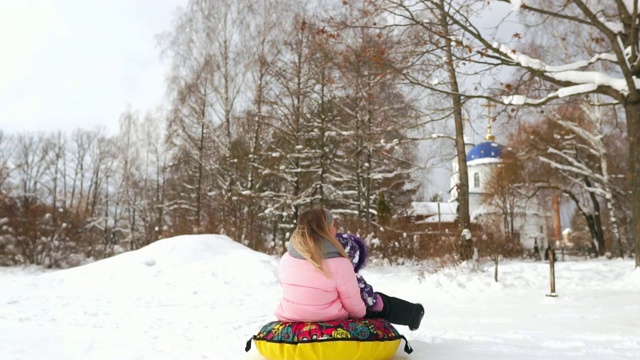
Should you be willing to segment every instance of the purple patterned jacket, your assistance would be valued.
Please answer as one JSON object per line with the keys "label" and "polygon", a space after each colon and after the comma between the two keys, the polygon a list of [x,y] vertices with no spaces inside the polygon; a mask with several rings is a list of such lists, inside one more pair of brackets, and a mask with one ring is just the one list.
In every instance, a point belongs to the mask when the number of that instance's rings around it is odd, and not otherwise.
{"label": "purple patterned jacket", "polygon": [[337,233],[336,238],[342,245],[344,247],[345,251],[352,263],[356,276],[360,290],[361,297],[368,310],[377,304],[378,299],[373,289],[359,273],[359,271],[366,263],[367,254],[366,247],[363,241],[355,235],[343,233]]}

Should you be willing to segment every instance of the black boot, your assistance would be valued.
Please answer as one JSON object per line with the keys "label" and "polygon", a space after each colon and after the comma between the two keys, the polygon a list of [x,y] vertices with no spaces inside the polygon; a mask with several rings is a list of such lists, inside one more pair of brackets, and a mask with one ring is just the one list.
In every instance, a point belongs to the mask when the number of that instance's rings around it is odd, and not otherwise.
{"label": "black boot", "polygon": [[417,330],[419,327],[424,314],[424,307],[420,304],[416,304],[397,298],[388,296],[382,293],[378,293],[383,301],[383,309],[378,312],[367,311],[366,318],[382,318],[392,323],[393,324],[409,326],[410,331]]}
{"label": "black boot", "polygon": [[419,314],[414,320],[411,324],[408,325],[410,330],[413,331],[417,330],[419,327],[421,323],[421,321],[424,315],[424,307],[420,304],[416,304],[419,306],[420,310]]}

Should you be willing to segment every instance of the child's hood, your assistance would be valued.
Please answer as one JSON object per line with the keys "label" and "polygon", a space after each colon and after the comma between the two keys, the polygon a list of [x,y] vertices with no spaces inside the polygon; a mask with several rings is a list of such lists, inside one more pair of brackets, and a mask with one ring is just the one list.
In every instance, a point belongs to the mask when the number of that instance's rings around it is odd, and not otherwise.
{"label": "child's hood", "polygon": [[359,272],[359,270],[363,268],[366,263],[367,256],[367,252],[366,247],[363,241],[358,237],[354,235],[346,233],[336,233],[336,239],[341,243],[344,248],[346,253],[351,261],[354,268],[355,272]]}

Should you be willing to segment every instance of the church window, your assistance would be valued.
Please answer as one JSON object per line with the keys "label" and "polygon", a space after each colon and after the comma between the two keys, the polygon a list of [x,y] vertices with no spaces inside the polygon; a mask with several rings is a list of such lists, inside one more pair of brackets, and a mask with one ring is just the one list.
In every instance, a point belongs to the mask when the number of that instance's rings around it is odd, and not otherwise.
{"label": "church window", "polygon": [[477,173],[474,173],[474,188],[479,188],[480,186],[480,180],[479,173],[475,172]]}

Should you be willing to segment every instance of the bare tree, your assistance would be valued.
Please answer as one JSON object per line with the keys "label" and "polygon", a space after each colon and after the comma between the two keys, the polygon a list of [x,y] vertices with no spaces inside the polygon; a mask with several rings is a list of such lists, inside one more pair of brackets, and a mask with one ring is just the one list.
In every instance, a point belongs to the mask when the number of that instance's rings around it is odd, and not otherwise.
{"label": "bare tree", "polygon": [[6,182],[10,176],[10,170],[9,161],[12,155],[10,142],[11,138],[7,136],[0,130],[0,194],[3,194]]}
{"label": "bare tree", "polygon": [[383,26],[396,28],[404,34],[405,49],[401,55],[410,59],[404,67],[396,67],[396,71],[400,72],[409,84],[428,91],[439,99],[436,109],[429,111],[429,117],[435,120],[439,118],[453,120],[455,151],[457,159],[456,167],[459,174],[458,184],[456,184],[460,230],[470,228],[468,173],[466,159],[463,112],[465,104],[472,98],[484,98],[485,95],[477,94],[463,85],[471,75],[486,72],[487,67],[479,62],[469,68],[471,51],[465,32],[465,28],[451,17],[451,12],[467,18],[474,15],[478,10],[474,1],[458,1],[454,2],[445,0],[421,1],[387,0],[389,1],[370,1],[374,7],[391,14],[391,21]]}
{"label": "bare tree", "polygon": [[70,161],[70,165],[72,169],[71,174],[71,192],[67,200],[66,207],[77,212],[82,212],[83,203],[85,207],[88,198],[85,187],[86,169],[88,168],[89,152],[90,146],[93,141],[94,133],[83,130],[75,130],[71,136],[71,142],[69,150],[71,152]]}
{"label": "bare tree", "polygon": [[115,139],[117,150],[117,159],[114,165],[113,181],[114,203],[113,225],[114,239],[111,245],[125,245],[129,249],[134,249],[134,243],[139,242],[141,224],[139,210],[140,206],[145,202],[142,197],[141,184],[145,177],[142,173],[142,155],[145,151],[147,143],[143,142],[140,132],[139,115],[130,109],[126,109],[121,115],[119,133]]}
{"label": "bare tree", "polygon": [[[564,65],[554,66],[543,60],[531,57],[493,38],[491,34],[484,34],[476,24],[476,20],[460,10],[458,2],[447,0],[445,13],[454,26],[464,32],[471,59],[475,62],[521,69],[530,77],[538,80],[541,85],[539,96],[514,93],[519,87],[508,88],[502,102],[511,105],[541,105],[562,97],[591,93],[603,94],[624,109],[629,135],[629,161],[630,165],[633,229],[631,233],[636,239],[636,266],[640,266],[640,235],[640,185],[640,144],[640,90],[637,84],[640,73],[639,39],[640,27],[636,20],[638,16],[638,1],[628,2],[617,0],[590,2],[581,0],[569,1],[529,1],[525,3],[516,3],[524,21],[532,19],[528,25],[535,28],[534,37],[553,29],[546,25],[550,20],[575,25],[574,37],[556,37],[557,45],[563,47],[579,38],[590,37],[597,40],[598,46],[573,53],[573,58]],[[443,7],[440,0],[422,0],[418,1],[388,0],[380,3],[393,7]],[[511,5],[510,0],[499,0],[490,4],[505,3]],[[556,45],[547,43],[547,49]]]}
{"label": "bare tree", "polygon": [[[241,30],[247,28],[246,15],[251,11],[250,2],[225,1],[219,2],[192,0],[178,19],[174,31],[164,37],[166,51],[171,53],[174,65],[171,81],[174,98],[174,109],[168,133],[178,135],[173,138],[180,141],[176,144],[185,147],[180,153],[181,160],[187,168],[196,167],[195,184],[189,186],[194,188],[195,204],[182,207],[185,211],[193,206],[196,228],[202,231],[205,225],[224,233],[237,230],[238,225],[232,221],[238,217],[230,215],[239,211],[233,199],[237,197],[239,189],[236,183],[238,159],[231,158],[231,150],[236,134],[234,119],[239,113],[239,102],[247,70],[246,66],[253,58],[253,53],[245,51],[248,39]],[[187,197],[182,200],[187,204],[192,201]]]}
{"label": "bare tree", "polygon": [[526,203],[531,195],[527,193],[524,176],[524,164],[517,158],[515,153],[508,151],[504,151],[501,156],[501,163],[496,166],[487,184],[487,194],[485,194],[485,204],[499,211],[501,216],[499,223],[503,225],[495,227],[494,231],[500,229],[502,234],[506,240],[513,242],[517,240],[517,235],[521,229],[515,227],[516,220],[518,216],[523,217],[526,213]]}
{"label": "bare tree", "polygon": [[45,136],[40,134],[19,134],[16,139],[15,173],[17,185],[15,195],[18,199],[18,212],[13,225],[16,230],[16,248],[18,256],[22,258],[19,262],[38,263],[38,248],[42,234],[42,229],[39,223],[44,219],[46,211],[40,204],[43,197],[43,179],[46,168],[45,159],[46,153],[43,149]]}
{"label": "bare tree", "polygon": [[247,92],[251,93],[251,105],[244,116],[238,117],[238,136],[235,143],[245,143],[246,153],[244,157],[236,152],[232,157],[238,160],[238,169],[247,175],[238,174],[243,180],[238,181],[239,192],[237,204],[243,209],[236,214],[239,232],[238,240],[254,249],[263,248],[265,244],[259,241],[264,235],[265,229],[259,218],[270,218],[262,213],[267,206],[262,198],[262,190],[266,187],[264,172],[269,166],[271,156],[267,151],[268,144],[272,141],[272,116],[269,104],[269,93],[274,79],[270,75],[275,61],[280,54],[282,42],[281,36],[288,22],[282,21],[283,14],[287,13],[285,1],[263,0],[253,4],[251,14],[253,21],[247,22],[249,26],[248,35],[249,44],[245,47],[245,51],[254,53],[247,68]]}
{"label": "bare tree", "polygon": [[282,240],[281,245],[283,250],[287,232],[294,226],[300,207],[310,203],[309,195],[314,191],[306,186],[305,179],[310,175],[312,164],[304,159],[314,150],[305,147],[305,135],[309,129],[307,125],[307,116],[310,105],[313,82],[310,69],[310,56],[309,44],[312,37],[308,22],[302,14],[297,14],[294,21],[295,26],[290,29],[282,49],[284,54],[279,57],[271,72],[275,82],[271,98],[272,106],[275,116],[273,124],[274,137],[269,150],[273,154],[279,159],[273,164],[275,168],[271,173],[276,179],[272,182],[273,194],[269,211],[279,215],[275,220],[284,225],[274,237]]}
{"label": "bare tree", "polygon": [[38,239],[41,243],[38,256],[39,256],[37,263],[48,266],[52,266],[55,257],[60,255],[63,257],[69,254],[59,254],[66,241],[62,232],[63,223],[60,218],[62,214],[65,210],[64,205],[64,190],[66,169],[66,145],[61,131],[46,137],[42,150],[44,155],[45,166],[44,177],[42,182],[45,192],[41,201],[49,207],[50,211],[46,215],[47,226],[43,226],[43,230],[47,229],[42,239]]}
{"label": "bare tree", "polygon": [[575,204],[580,214],[584,217],[591,234],[594,247],[599,255],[604,255],[606,249],[602,218],[603,212],[600,208],[601,200],[605,202],[610,214],[612,231],[618,248],[620,248],[620,232],[618,228],[616,199],[624,192],[615,180],[616,174],[612,172],[611,159],[615,156],[620,157],[620,152],[610,153],[611,146],[607,139],[617,137],[615,124],[602,108],[585,102],[575,104],[568,104],[553,111],[543,121],[521,126],[512,142],[517,145],[522,157],[532,164],[529,181],[535,188],[559,190],[570,198]]}
{"label": "bare tree", "polygon": [[142,201],[137,202],[136,206],[143,227],[141,236],[133,242],[132,246],[138,248],[160,239],[165,230],[167,205],[166,198],[166,182],[170,152],[166,145],[161,124],[165,120],[160,112],[147,113],[141,125],[142,132],[140,141],[144,151],[142,155],[142,178],[139,191],[142,195]]}
{"label": "bare tree", "polygon": [[[117,153],[116,146],[113,139],[109,138],[99,130],[95,134],[94,141],[91,145],[89,152],[89,164],[92,166],[86,170],[90,172],[89,186],[87,192],[88,196],[84,213],[87,220],[86,229],[91,231],[92,236],[90,245],[88,245],[87,256],[100,258],[108,255],[112,248],[115,234],[113,233],[113,200],[114,194],[110,190],[114,175],[114,164],[117,158]],[[112,221],[111,226],[109,223],[110,219]]]}
{"label": "bare tree", "polygon": [[379,228],[378,200],[382,195],[395,216],[408,208],[411,198],[417,191],[417,185],[411,177],[419,167],[416,157],[417,144],[410,139],[410,134],[418,129],[420,115],[416,109],[416,99],[411,96],[410,87],[404,86],[402,77],[393,69],[405,66],[407,59],[399,56],[400,35],[392,29],[372,27],[368,25],[384,20],[379,12],[371,12],[356,5],[348,9],[345,22],[336,26],[339,36],[334,46],[337,52],[336,65],[340,75],[337,86],[341,95],[335,101],[341,107],[337,115],[341,121],[334,124],[343,138],[334,139],[341,143],[335,157],[338,161],[334,167],[333,178],[340,179],[337,194],[345,212],[355,212],[364,226],[363,232],[368,233]]}
{"label": "bare tree", "polygon": [[[618,252],[618,256],[623,257],[624,252],[616,213],[618,207],[615,199],[613,179],[609,164],[609,158],[604,140],[605,132],[605,126],[603,118],[603,112],[596,102],[594,106],[582,103],[582,111],[585,121],[581,124],[563,118],[556,113],[552,120],[570,131],[582,140],[579,146],[583,144],[582,150],[586,155],[595,157],[595,167],[575,159],[577,154],[556,153],[564,160],[564,165],[546,157],[539,158],[565,173],[571,173],[575,176],[582,176],[588,179],[583,182],[575,182],[583,186],[583,190],[589,193],[603,198],[609,211],[611,229]],[[552,147],[548,152],[555,152]]]}

